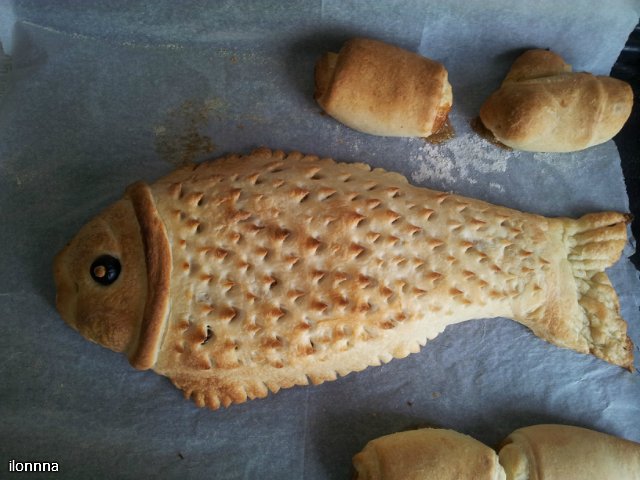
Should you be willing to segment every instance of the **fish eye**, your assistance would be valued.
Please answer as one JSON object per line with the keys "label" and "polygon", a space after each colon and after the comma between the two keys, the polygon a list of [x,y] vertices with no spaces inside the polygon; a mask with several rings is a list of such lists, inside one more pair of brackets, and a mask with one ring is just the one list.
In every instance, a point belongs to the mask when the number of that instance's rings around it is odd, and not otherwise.
{"label": "fish eye", "polygon": [[120,261],[115,257],[108,255],[102,255],[93,262],[90,268],[90,273],[93,280],[102,285],[108,286],[115,282],[119,276],[121,269]]}

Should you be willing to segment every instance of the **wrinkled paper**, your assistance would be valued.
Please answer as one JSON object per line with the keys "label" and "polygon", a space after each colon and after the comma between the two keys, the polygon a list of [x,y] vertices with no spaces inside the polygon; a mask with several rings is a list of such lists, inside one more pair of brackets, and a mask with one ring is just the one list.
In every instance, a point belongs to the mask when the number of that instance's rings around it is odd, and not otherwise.
{"label": "wrinkled paper", "polygon": [[[515,58],[527,47],[552,48],[576,69],[607,75],[638,19],[640,5],[631,1],[596,2],[422,1],[390,2],[294,1],[233,2],[15,1],[0,1],[0,38],[5,52],[0,60],[0,314],[3,387],[0,391],[0,471],[5,473],[9,460],[58,462],[60,472],[74,478],[351,478],[351,457],[377,436],[424,425],[456,429],[494,446],[515,428],[538,423],[563,423],[584,426],[640,442],[640,375],[543,342],[519,324],[505,319],[476,320],[448,328],[416,355],[318,386],[291,388],[265,398],[213,412],[197,408],[163,377],[131,368],[125,357],[90,343],[64,324],[55,311],[51,259],[86,221],[122,195],[125,186],[139,179],[151,182],[181,164],[263,146],[367,163],[403,173],[414,183],[544,215],[575,216],[597,210],[629,210],[618,152],[613,142],[571,154],[539,154],[501,150],[479,138],[468,126],[484,100],[497,87]],[[376,137],[355,132],[322,114],[312,98],[314,62],[325,51],[335,51],[352,36],[367,36],[387,41],[445,63],[455,94],[451,120],[457,136],[446,144],[432,145],[423,140]],[[640,344],[639,279],[628,257],[634,250],[630,241],[620,262],[607,271],[620,296],[621,310],[635,345]]]}

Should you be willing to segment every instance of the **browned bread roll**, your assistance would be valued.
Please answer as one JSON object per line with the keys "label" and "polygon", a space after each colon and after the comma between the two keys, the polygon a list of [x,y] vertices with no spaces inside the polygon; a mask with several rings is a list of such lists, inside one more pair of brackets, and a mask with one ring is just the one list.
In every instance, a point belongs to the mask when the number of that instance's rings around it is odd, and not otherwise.
{"label": "browned bread roll", "polygon": [[356,471],[355,480],[462,480],[468,479],[481,480],[505,480],[505,475],[494,450],[473,438],[451,430],[430,428],[407,431],[381,437],[369,442],[362,451],[354,456],[353,464]]}
{"label": "browned bread roll", "polygon": [[499,452],[500,463],[505,469],[508,480],[640,480],[640,444],[588,429],[571,426],[550,424],[526,427],[514,431],[506,438]]}
{"label": "browned bread roll", "polygon": [[640,444],[588,429],[570,426],[549,424],[532,426],[515,430],[504,441],[498,455],[486,445],[470,437],[451,430],[429,428],[392,434],[372,440],[353,459],[357,480],[440,480],[457,479],[555,480],[640,480]]}
{"label": "browned bread roll", "polygon": [[127,354],[133,366],[166,375],[199,405],[214,408],[251,399],[295,385],[317,383],[411,354],[450,325],[475,318],[508,317],[520,322],[547,341],[629,368],[634,357],[614,289],[603,270],[619,258],[626,238],[626,214],[610,212],[588,214],[579,219],[546,218],[447,193],[411,186],[403,176],[361,164],[338,163],[330,159],[261,149],[246,156],[231,156],[179,169],[151,185],[138,182],[129,188],[123,198],[89,222],[56,258],[57,306],[63,318],[88,339]]}
{"label": "browned bread roll", "polygon": [[503,144],[518,150],[545,152],[570,152],[584,149],[610,140],[622,127],[630,115],[633,103],[633,94],[630,86],[623,81],[604,76],[597,76],[587,73],[572,72],[571,67],[557,54],[544,50],[529,50],[516,60],[499,89],[490,96],[480,109],[480,118],[485,127]]}
{"label": "browned bread roll", "polygon": [[427,137],[439,131],[444,124],[452,104],[452,92],[447,72],[442,64],[397,47],[375,40],[357,38],[346,42],[339,53],[327,53],[318,61],[315,71],[315,97],[320,106],[330,115],[344,124],[356,130],[373,135],[411,137],[416,136]]}

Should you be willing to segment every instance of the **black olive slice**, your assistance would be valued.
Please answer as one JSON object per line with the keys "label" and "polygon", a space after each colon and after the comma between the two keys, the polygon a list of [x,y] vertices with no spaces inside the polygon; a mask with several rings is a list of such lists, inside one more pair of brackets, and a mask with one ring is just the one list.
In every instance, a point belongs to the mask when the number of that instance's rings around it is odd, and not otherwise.
{"label": "black olive slice", "polygon": [[90,268],[90,273],[93,280],[102,285],[107,286],[115,282],[118,278],[121,271],[121,265],[119,260],[111,255],[102,255],[93,262]]}

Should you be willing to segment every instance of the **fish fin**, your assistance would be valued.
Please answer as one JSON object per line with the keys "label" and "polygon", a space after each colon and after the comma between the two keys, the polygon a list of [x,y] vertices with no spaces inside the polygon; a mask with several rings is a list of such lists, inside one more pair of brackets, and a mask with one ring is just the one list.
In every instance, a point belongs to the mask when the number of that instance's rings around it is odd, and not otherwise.
{"label": "fish fin", "polygon": [[[218,375],[212,374],[203,376],[184,374],[168,375],[173,384],[183,391],[185,398],[190,399],[199,407],[207,407],[214,410],[234,404],[239,404],[254,399],[266,397],[270,392],[277,393],[280,389],[292,387],[296,385],[309,385],[311,378],[307,375],[299,374],[285,378],[263,376],[264,381],[257,378],[248,378],[242,375],[224,374]],[[330,378],[317,379],[312,383],[319,383]]]}
{"label": "fish fin", "polygon": [[630,370],[633,368],[633,345],[626,333],[627,325],[621,316],[618,298],[610,281],[604,270],[618,260],[627,241],[627,225],[631,220],[631,215],[612,212],[605,212],[586,215],[567,225],[568,258],[576,285],[579,305],[583,313],[586,326],[582,333],[587,339],[589,352],[602,359]]}
{"label": "fish fin", "polygon": [[215,377],[201,378],[184,375],[180,375],[172,378],[171,379],[174,384],[183,391],[185,398],[190,399],[199,407],[206,407],[215,410],[222,406],[226,407],[232,404],[236,404],[243,403],[249,399],[265,397],[268,393],[267,387],[263,384],[249,386],[240,384],[236,382],[226,382]]}

